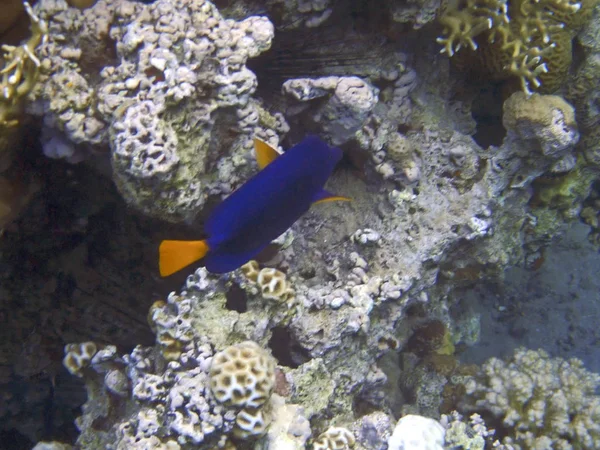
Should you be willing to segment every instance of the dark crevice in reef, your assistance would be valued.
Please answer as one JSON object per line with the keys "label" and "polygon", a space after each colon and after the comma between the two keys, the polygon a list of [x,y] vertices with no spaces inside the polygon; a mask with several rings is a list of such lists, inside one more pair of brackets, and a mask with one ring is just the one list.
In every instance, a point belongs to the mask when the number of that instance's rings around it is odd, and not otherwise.
{"label": "dark crevice in reef", "polygon": [[226,293],[226,309],[236,311],[240,313],[243,313],[247,311],[247,297],[245,292],[239,285],[235,284],[230,287]]}
{"label": "dark crevice in reef", "polygon": [[481,148],[486,149],[491,146],[501,146],[507,131],[502,124],[503,94],[500,85],[491,85],[482,89],[472,102],[472,116],[476,123],[476,132],[473,137],[475,141]]}
{"label": "dark crevice in reef", "polygon": [[0,333],[0,389],[8,395],[2,399],[11,412],[0,417],[0,448],[30,448],[40,439],[73,442],[77,435],[73,421],[86,397],[82,382],[62,368],[63,348],[69,342],[92,341],[117,345],[119,353],[129,352],[134,344],[153,345],[154,337],[146,321],[147,311],[153,302],[180,288],[192,268],[166,280],[160,279],[157,272],[157,248],[161,238],[195,234],[190,230],[140,216],[126,206],[110,180],[85,164],[74,165],[46,158],[35,143],[38,135],[31,129],[31,142],[22,147],[22,156],[42,181],[42,188],[18,220],[8,226],[0,239],[0,317],[4,318]]}
{"label": "dark crevice in reef", "polygon": [[0,441],[2,444],[2,450],[20,450],[30,448],[35,444],[33,443],[23,435],[14,429],[7,429],[9,430],[0,429]]}
{"label": "dark crevice in reef", "polygon": [[383,54],[383,41],[381,37],[373,39],[372,53],[368,55],[357,54],[357,49],[364,48],[364,39],[371,39],[357,34],[345,35],[346,31],[337,32],[333,30],[327,32],[319,28],[308,30],[303,29],[297,30],[283,31],[277,34],[270,50],[257,57],[248,61],[247,66],[257,75],[259,82],[257,93],[263,97],[271,98],[280,92],[282,84],[289,79],[305,77],[315,77],[333,75],[341,76],[355,74],[357,66],[367,67],[382,60]]}
{"label": "dark crevice in reef", "polygon": [[276,33],[270,50],[247,62],[247,67],[256,74],[259,81],[257,94],[276,107],[282,105],[281,86],[286,80],[304,77],[314,77],[334,75],[338,76],[367,74],[372,68],[385,60],[390,48],[385,45],[390,39],[382,34],[382,30],[393,29],[396,24],[390,24],[390,16],[384,8],[372,8],[366,0],[345,0],[335,4],[331,16],[324,25],[316,28],[307,28],[303,26],[294,29],[280,25],[281,21],[276,12],[266,13],[276,25]]}
{"label": "dark crevice in reef", "polygon": [[308,351],[298,344],[289,330],[284,327],[275,327],[272,331],[272,336],[268,343],[273,355],[277,360],[278,364],[284,366],[289,367],[294,369],[307,362],[312,359]]}

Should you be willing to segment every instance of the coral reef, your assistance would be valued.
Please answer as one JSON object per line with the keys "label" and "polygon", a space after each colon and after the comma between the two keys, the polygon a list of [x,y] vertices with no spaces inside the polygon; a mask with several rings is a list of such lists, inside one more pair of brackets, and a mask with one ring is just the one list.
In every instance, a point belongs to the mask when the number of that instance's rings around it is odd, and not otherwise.
{"label": "coral reef", "polygon": [[0,105],[0,124],[4,127],[16,126],[23,107],[24,100],[33,88],[37,80],[41,63],[35,53],[39,46],[45,44],[47,37],[47,26],[44,20],[38,17],[32,10],[31,6],[25,1],[25,8],[31,20],[31,37],[21,46],[2,45],[2,49],[6,52],[4,56],[5,63],[0,73],[2,77],[2,89]]}
{"label": "coral reef", "polygon": [[568,361],[558,358],[552,358],[544,351],[518,349],[510,360],[506,362],[496,358],[489,359],[482,367],[480,373],[465,383],[467,397],[464,400],[463,409],[474,410],[491,414],[502,426],[506,435],[502,440],[504,444],[516,449],[548,447],[555,448],[571,448],[592,449],[598,447],[600,440],[600,398],[597,393],[597,389],[600,384],[600,375],[588,372],[583,366],[581,361],[574,358]]}
{"label": "coral reef", "polygon": [[582,136],[580,148],[587,161],[595,166],[600,165],[600,150],[598,135],[600,120],[600,113],[597,104],[600,93],[598,86],[600,79],[600,41],[598,37],[600,32],[600,10],[596,7],[590,21],[580,34],[579,41],[584,51],[584,58],[578,69],[570,78],[566,95],[576,108],[578,122]]}
{"label": "coral reef", "polygon": [[[487,429],[483,420],[479,415],[475,413],[470,416],[467,422],[460,413],[454,411],[449,415],[442,415],[441,422],[446,429],[445,436],[445,445],[451,448],[458,448],[466,450],[484,450],[496,431]],[[492,445],[496,448],[501,448],[501,444],[496,440]]]}
{"label": "coral reef", "polygon": [[[125,371],[130,387],[130,395],[135,401],[135,405],[115,428],[99,433],[88,427],[101,418],[114,417],[118,400],[109,396],[102,380],[91,376],[86,379],[90,399],[84,407],[84,415],[78,419],[78,425],[83,431],[78,440],[78,445],[84,448],[145,448],[149,445],[163,445],[167,448],[179,448],[180,444],[188,443],[197,445],[203,442],[213,440],[220,430],[231,431],[234,425],[235,415],[225,414],[225,410],[210,394],[208,374],[212,353],[209,344],[198,342],[199,348],[194,344],[182,351],[182,359],[171,362],[160,370],[156,366],[161,360],[156,360],[150,349],[136,348],[131,354],[124,357]],[[164,430],[157,435],[159,429]]]}
{"label": "coral reef", "polygon": [[[479,316],[463,304],[457,291],[488,279],[501,278],[507,266],[539,264],[544,248],[566,223],[584,214],[592,223],[598,210],[593,189],[598,173],[593,146],[586,143],[596,124],[592,51],[587,49],[572,96],[537,94],[561,85],[571,64],[570,47],[574,34],[587,22],[592,3],[559,1],[479,2],[452,3],[440,19],[447,32],[441,42],[458,65],[475,60],[488,82],[516,78],[521,90],[495,99],[498,112],[488,145],[480,144],[481,119],[474,112],[475,88],[454,77],[444,56],[434,57],[435,42],[423,43],[428,30],[412,31],[433,20],[438,2],[384,2],[386,17],[356,13],[346,2],[315,1],[213,2],[206,0],[100,0],[81,10],[62,0],[39,0],[34,11],[48,25],[49,41],[39,48],[40,72],[24,110],[40,119],[42,152],[61,170],[49,171],[49,178],[62,174],[59,185],[87,195],[81,203],[66,204],[70,221],[48,212],[46,239],[31,244],[24,233],[0,248],[0,263],[12,269],[1,277],[0,294],[11,298],[2,314],[17,314],[20,333],[6,336],[3,354],[18,355],[5,364],[4,381],[55,373],[62,357],[50,356],[43,345],[65,349],[64,366],[88,391],[78,422],[77,448],[137,449],[242,448],[300,450],[305,448],[375,450],[408,448],[414,438],[428,441],[430,448],[442,448],[444,432],[452,443],[474,433],[473,449],[492,436],[474,415],[468,424],[456,415],[441,424],[434,420],[469,391],[471,406],[499,431],[491,417],[516,419],[486,397],[498,379],[512,389],[513,372],[528,370],[523,386],[539,382],[533,370],[561,372],[589,377],[585,401],[565,396],[562,413],[585,407],[595,421],[594,378],[577,365],[524,355],[509,363],[487,363],[482,372],[459,365],[457,348],[477,343]],[[344,150],[344,158],[326,187],[354,200],[344,204],[327,203],[316,205],[261,255],[234,272],[216,276],[201,268],[159,281],[155,259],[158,240],[201,233],[194,220],[256,172],[251,143],[255,135],[276,147],[296,142],[308,133],[317,133]],[[15,424],[25,413],[6,409],[6,422],[33,441],[47,436]],[[42,220],[32,215],[31,226],[29,235],[39,235]],[[516,433],[509,445],[527,445],[529,436]],[[19,396],[9,391],[7,406],[19,405]],[[594,446],[593,424],[577,417],[588,429]],[[114,182],[120,196],[106,198]],[[193,231],[166,222],[194,224]],[[65,190],[47,196],[58,203]],[[587,442],[579,427],[573,437]],[[489,381],[484,370],[497,370]],[[555,440],[565,439],[557,426]],[[545,402],[564,400],[545,395]]]}
{"label": "coral reef", "polygon": [[[563,156],[564,150],[573,148],[579,139],[574,108],[561,97],[550,95],[534,95],[527,97],[523,92],[516,92],[504,104],[503,123],[506,129],[515,132],[522,140],[531,140],[540,144],[542,153],[551,156]],[[569,167],[566,172],[573,167]]]}
{"label": "coral reef", "polygon": [[571,65],[571,42],[574,36],[589,19],[596,2],[595,0],[585,0],[578,2],[568,0],[550,1],[521,0],[510,2],[505,0],[489,1],[469,0],[449,7],[439,20],[443,28],[443,37],[438,38],[438,42],[443,45],[442,51],[457,59],[459,65],[467,69],[482,73],[484,77],[494,80],[504,80],[513,77],[519,80],[521,89],[528,94],[534,91],[549,93],[554,92],[564,83]]}
{"label": "coral reef", "polygon": [[339,145],[349,141],[363,125],[370,113],[377,103],[378,90],[363,80],[357,77],[327,77],[318,79],[302,78],[286,81],[283,85],[283,92],[298,101],[304,102],[325,97],[329,99],[311,114],[314,122],[319,123],[325,136],[335,145]]}
{"label": "coral reef", "polygon": [[355,449],[367,449],[384,450],[388,448],[387,442],[393,430],[394,420],[390,415],[380,411],[364,415],[357,420],[351,425],[350,430],[355,438]]}
{"label": "coral reef", "polygon": [[[516,93],[506,101],[504,120],[508,130],[504,142],[488,155],[470,138],[439,120],[435,110],[413,107],[409,93],[421,94],[415,85],[377,105],[345,139],[354,139],[369,153],[375,173],[386,181],[375,200],[353,180],[336,177],[332,180],[337,191],[353,196],[357,214],[350,215],[338,205],[312,212],[280,240],[279,269],[263,267],[254,260],[233,273],[214,277],[201,267],[186,279],[184,290],[152,305],[148,317],[156,338],[156,348],[140,347],[113,364],[114,376],[102,371],[101,390],[88,388],[91,396],[79,421],[81,446],[184,445],[225,445],[225,440],[259,438],[257,445],[275,441],[298,447],[330,427],[352,423],[354,405],[362,401],[386,410],[394,408],[384,391],[387,379],[394,383],[400,372],[380,368],[380,357],[392,351],[414,352],[415,403],[406,400],[403,411],[436,413],[443,400],[444,386],[457,366],[452,357],[455,345],[476,340],[475,321],[468,311],[449,314],[449,291],[479,278],[499,274],[507,264],[524,259],[525,227],[536,228],[530,217],[531,183],[573,152],[578,136],[571,107],[559,98]],[[244,372],[252,358],[243,361],[235,378],[229,375],[211,386],[211,367],[234,366],[241,346],[251,345],[251,353],[269,347],[278,361],[274,391],[283,398],[246,406],[244,390],[239,395],[240,403],[233,405],[226,394],[238,383],[259,383]],[[299,409],[311,425],[310,433],[300,426],[300,438],[274,434],[268,425],[278,418],[277,410]],[[127,413],[116,413],[107,392],[119,392]],[[90,425],[105,417],[112,430],[98,435]],[[396,121],[404,116],[412,128],[400,134]],[[429,131],[425,134],[411,130],[417,123]],[[355,447],[369,440],[357,434]],[[309,238],[296,230],[313,228]],[[398,92],[398,84],[392,83],[389,93]],[[127,110],[148,104],[140,101]],[[270,373],[271,369],[259,369],[257,374]],[[192,393],[180,399],[182,389]],[[131,385],[130,397],[122,387]],[[459,114],[451,119],[462,123]],[[384,428],[374,435],[385,436]]]}
{"label": "coral reef", "polygon": [[[78,444],[88,449],[99,445],[110,445],[116,448],[142,448],[146,445],[157,445],[194,444],[209,448],[213,445],[224,445],[227,436],[245,440],[262,436],[272,420],[289,407],[275,398],[271,405],[270,398],[275,385],[275,364],[271,355],[255,342],[249,341],[228,345],[224,344],[241,333],[264,342],[259,329],[252,332],[253,322],[245,324],[240,314],[230,311],[229,327],[221,319],[226,298],[215,291],[216,281],[201,269],[195,275],[189,277],[183,297],[171,293],[167,302],[157,302],[152,306],[149,316],[150,323],[157,334],[157,353],[151,348],[137,347],[132,353],[121,358],[111,355],[110,363],[100,368],[92,362],[92,366],[99,377],[88,371],[86,381],[90,397],[78,425],[84,430],[100,416],[112,415],[111,421],[120,420],[111,431],[97,436],[91,429],[80,436]],[[114,385],[129,386],[128,393],[120,396],[125,401],[135,401],[135,407],[123,416],[112,416],[116,400],[107,393],[119,391]],[[211,300],[201,300],[199,295],[210,294]],[[67,347],[68,355],[80,347]],[[176,318],[186,310],[186,320]],[[157,430],[165,426],[165,431],[157,434]],[[265,439],[281,439],[277,435]],[[216,353],[213,346],[223,349]],[[201,328],[196,326],[201,322],[205,325]]]}
{"label": "coral reef", "polygon": [[255,343],[251,341],[230,346],[217,354],[213,359],[210,371],[211,388],[214,396],[219,402],[240,407],[259,408],[270,397],[274,383],[274,362],[271,357]]}
{"label": "coral reef", "polygon": [[149,5],[131,1],[119,2],[104,0],[83,11],[68,7],[64,0],[50,0],[37,3],[36,12],[47,22],[51,37],[64,36],[67,40],[50,39],[45,51],[40,87],[34,91],[28,111],[43,116],[47,131],[66,144],[59,147],[49,141],[45,144],[45,153],[49,155],[81,159],[93,152],[105,152],[110,145],[115,181],[126,201],[146,214],[173,221],[193,218],[204,205],[207,196],[230,192],[250,171],[250,154],[255,134],[275,145],[279,142],[275,132],[285,130],[285,123],[281,117],[274,121],[277,130],[267,129],[261,121],[260,108],[251,97],[256,87],[256,76],[245,67],[245,61],[269,48],[273,34],[273,25],[264,17],[250,17],[240,22],[224,19],[210,2],[160,0]]}

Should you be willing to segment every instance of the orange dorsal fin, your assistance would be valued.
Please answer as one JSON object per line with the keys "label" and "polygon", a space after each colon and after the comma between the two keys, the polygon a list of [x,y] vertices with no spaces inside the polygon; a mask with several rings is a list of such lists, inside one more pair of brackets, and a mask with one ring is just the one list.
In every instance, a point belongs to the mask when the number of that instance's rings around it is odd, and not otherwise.
{"label": "orange dorsal fin", "polygon": [[209,247],[205,240],[195,241],[163,240],[159,247],[159,270],[162,277],[168,276],[203,258],[209,250]]}
{"label": "orange dorsal fin", "polygon": [[278,151],[267,143],[257,138],[254,139],[255,154],[256,160],[260,169],[262,169],[268,165],[280,155]]}

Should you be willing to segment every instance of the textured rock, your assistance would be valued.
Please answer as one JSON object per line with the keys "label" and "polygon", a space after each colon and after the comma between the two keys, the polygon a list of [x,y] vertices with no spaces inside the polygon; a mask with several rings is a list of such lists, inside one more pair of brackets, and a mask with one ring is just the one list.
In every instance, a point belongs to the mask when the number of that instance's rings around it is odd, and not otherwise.
{"label": "textured rock", "polygon": [[[68,7],[64,0],[46,0],[37,3],[36,10],[48,23],[52,37],[45,49],[42,77],[29,106],[29,112],[43,116],[47,133],[66,137],[75,150],[56,141],[46,141],[45,152],[49,155],[80,160],[94,150],[104,150],[110,145],[115,181],[126,201],[146,214],[173,221],[193,218],[203,206],[208,194],[229,193],[250,171],[249,158],[255,133],[277,146],[277,133],[286,129],[282,118],[271,121],[278,129],[269,131],[261,123],[261,109],[251,98],[257,86],[256,76],[245,67],[246,59],[255,57],[269,48],[274,32],[272,24],[265,18],[252,16],[238,22],[223,18],[211,2],[182,0],[175,2],[163,0],[147,5],[138,2],[103,0],[82,11]],[[236,132],[225,140],[216,138],[233,127]]]}
{"label": "textured rock", "polygon": [[377,102],[378,90],[363,80],[357,77],[327,77],[314,79],[310,78],[295,79],[284,82],[283,91],[297,100],[303,102],[327,96],[327,101],[313,112],[313,120],[321,125],[323,133],[329,138],[334,145],[339,145],[353,138],[354,134],[360,129]]}

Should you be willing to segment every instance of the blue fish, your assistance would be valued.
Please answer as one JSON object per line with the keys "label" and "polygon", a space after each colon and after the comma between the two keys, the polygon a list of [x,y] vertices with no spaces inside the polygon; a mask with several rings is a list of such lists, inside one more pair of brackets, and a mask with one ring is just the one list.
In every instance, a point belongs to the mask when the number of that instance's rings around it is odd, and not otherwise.
{"label": "blue fish", "polygon": [[235,270],[256,256],[271,242],[292,226],[313,204],[329,201],[349,201],[349,198],[331,194],[323,188],[343,154],[339,148],[330,147],[316,136],[308,136],[298,144],[282,154],[261,140],[255,139],[254,143],[257,162],[261,170],[215,208],[206,221],[204,230],[208,239],[191,241],[167,240],[162,241],[159,248],[159,270],[162,277],[168,276],[202,259],[207,270],[214,273],[225,273]]}

